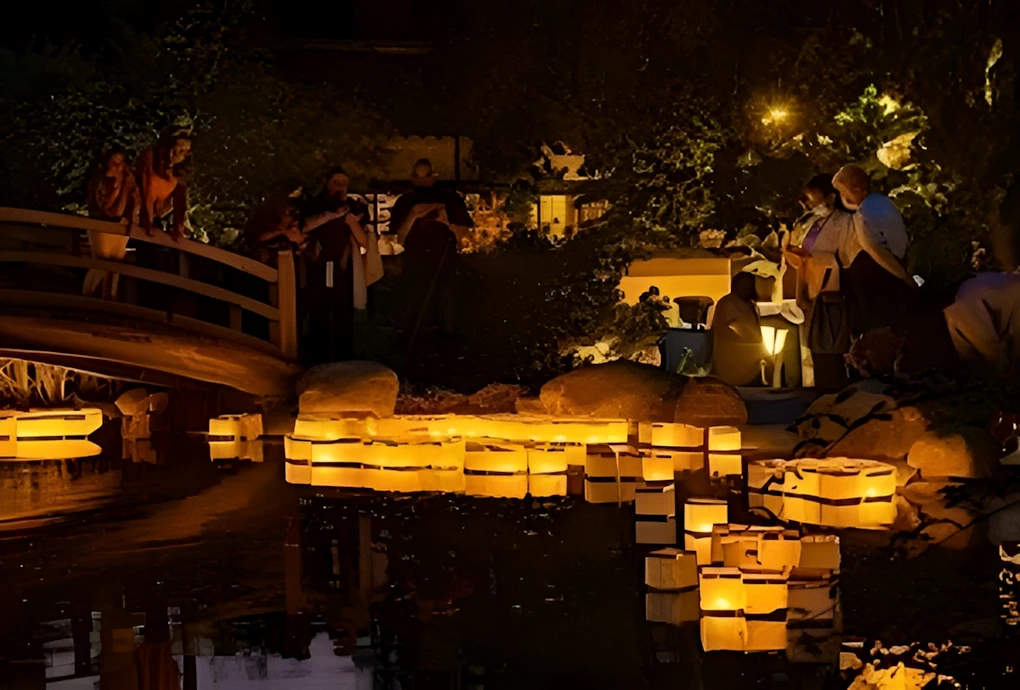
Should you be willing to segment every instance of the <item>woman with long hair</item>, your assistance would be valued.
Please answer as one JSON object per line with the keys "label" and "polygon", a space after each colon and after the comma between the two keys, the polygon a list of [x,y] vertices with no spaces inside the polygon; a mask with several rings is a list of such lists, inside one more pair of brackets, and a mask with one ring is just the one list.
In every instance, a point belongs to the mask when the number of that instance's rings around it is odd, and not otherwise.
{"label": "woman with long hair", "polygon": [[[121,261],[125,259],[130,230],[138,225],[141,208],[141,199],[134,175],[127,163],[128,158],[125,149],[116,146],[107,149],[100,157],[90,178],[87,194],[87,210],[90,218],[115,222],[127,222],[127,231],[124,235],[88,231],[91,254],[94,259]],[[113,299],[116,295],[119,276],[93,268],[87,274],[83,290],[84,295],[91,295],[101,286],[103,299]]]}

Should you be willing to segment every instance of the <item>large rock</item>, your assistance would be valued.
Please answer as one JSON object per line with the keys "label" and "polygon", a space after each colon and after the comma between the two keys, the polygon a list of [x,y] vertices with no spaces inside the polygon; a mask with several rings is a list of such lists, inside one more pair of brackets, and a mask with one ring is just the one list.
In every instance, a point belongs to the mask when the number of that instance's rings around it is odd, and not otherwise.
{"label": "large rock", "polygon": [[726,425],[741,426],[747,423],[747,411],[746,406],[736,389],[713,377],[698,377],[688,379],[676,402],[673,421],[701,427],[716,425]]}
{"label": "large rock", "polygon": [[851,386],[836,394],[823,395],[814,401],[795,426],[802,439],[815,438],[831,443],[841,437],[851,425],[863,418],[880,411],[888,411],[896,406],[895,401],[887,395],[868,389],[867,382]]}
{"label": "large rock", "polygon": [[915,442],[927,432],[928,422],[924,415],[915,407],[908,406],[881,413],[847,432],[843,437],[829,448],[826,454],[830,457],[845,457],[880,460],[900,460],[906,458]]}
{"label": "large rock", "polygon": [[1000,453],[1000,445],[990,433],[979,428],[962,426],[936,429],[926,433],[916,440],[909,450],[908,464],[918,469],[922,477],[926,479],[946,477],[969,478],[986,478],[992,475]]}
{"label": "large rock", "polygon": [[547,414],[564,417],[590,417],[627,419],[633,421],[683,422],[703,426],[715,424],[738,425],[746,423],[747,417],[746,407],[735,389],[713,378],[688,378],[651,366],[623,360],[584,367],[554,379],[543,386],[540,392],[540,401]]}
{"label": "large rock", "polygon": [[394,415],[399,386],[398,378],[393,371],[381,364],[370,361],[348,361],[315,366],[305,372],[298,382],[299,406],[300,413],[342,413],[371,414],[381,418]]}

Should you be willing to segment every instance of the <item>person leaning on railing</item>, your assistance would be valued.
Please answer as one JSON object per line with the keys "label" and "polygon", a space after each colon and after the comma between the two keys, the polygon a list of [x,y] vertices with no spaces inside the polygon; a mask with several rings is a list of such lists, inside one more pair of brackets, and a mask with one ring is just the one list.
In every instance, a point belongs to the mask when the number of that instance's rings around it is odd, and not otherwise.
{"label": "person leaning on railing", "polygon": [[[102,156],[94,170],[88,186],[87,199],[87,210],[90,218],[114,222],[128,221],[128,231],[138,225],[141,206],[141,199],[134,175],[127,163],[127,153],[123,148],[111,147]],[[91,254],[94,259],[123,261],[126,255],[128,235],[105,233],[88,230]],[[116,298],[119,276],[100,269],[92,269],[87,272],[82,294],[89,296],[101,288],[104,300]]]}

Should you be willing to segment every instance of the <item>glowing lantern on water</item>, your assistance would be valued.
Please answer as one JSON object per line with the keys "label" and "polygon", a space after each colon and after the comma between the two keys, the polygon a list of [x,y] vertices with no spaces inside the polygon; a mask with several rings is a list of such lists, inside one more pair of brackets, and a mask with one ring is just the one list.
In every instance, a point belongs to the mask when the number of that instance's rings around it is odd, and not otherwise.
{"label": "glowing lantern on water", "polygon": [[285,464],[285,481],[290,484],[295,484],[308,485],[312,483],[312,470],[310,462],[306,460],[292,460],[288,459]]}
{"label": "glowing lantern on water", "polygon": [[625,478],[618,481],[616,478],[604,477],[585,477],[584,486],[584,493],[585,501],[589,503],[627,503],[636,501],[636,494],[637,482],[633,479]]}
{"label": "glowing lantern on water", "polygon": [[0,411],[0,457],[30,460],[43,459],[68,459],[93,456],[101,453],[101,447],[87,440],[88,435],[97,430],[102,424],[102,413],[99,409],[88,408],[79,410]]}
{"label": "glowing lantern on water", "polygon": [[802,542],[796,532],[785,530],[781,532],[767,533],[762,534],[758,547],[758,560],[762,570],[773,571],[778,571],[788,575],[801,562]]}
{"label": "glowing lantern on water", "polygon": [[746,619],[742,616],[724,616],[702,615],[700,622],[700,628],[702,644],[705,651],[745,651],[748,634]]}
{"label": "glowing lantern on water", "polygon": [[783,576],[744,573],[742,577],[746,597],[744,610],[747,615],[758,614],[769,614],[788,608],[788,589],[786,580]]}
{"label": "glowing lantern on water", "polygon": [[690,471],[695,471],[701,469],[704,465],[704,453],[699,451],[694,452],[662,449],[655,448],[651,452],[652,457],[663,461],[669,459],[672,464],[674,474]]}
{"label": "glowing lantern on water", "polygon": [[532,474],[548,474],[566,472],[568,465],[584,465],[586,456],[584,446],[577,444],[568,444],[549,443],[532,446],[527,449],[527,471]]}
{"label": "glowing lantern on water", "polygon": [[446,493],[464,493],[466,489],[466,481],[464,472],[459,469],[430,469],[421,471],[421,481],[422,491]]}
{"label": "glowing lantern on water", "polygon": [[651,445],[655,447],[690,449],[697,449],[704,448],[705,442],[705,433],[703,429],[689,425],[677,423],[652,423],[650,433]]}
{"label": "glowing lantern on water", "polygon": [[528,477],[528,493],[533,497],[544,497],[565,496],[567,492],[567,474],[530,474]]}
{"label": "glowing lantern on water", "polygon": [[299,416],[295,422],[293,436],[308,440],[323,441],[370,438],[379,435],[376,426],[377,420],[371,417],[359,418],[338,418],[327,415],[304,414]]}
{"label": "glowing lantern on water", "polygon": [[499,498],[517,498],[522,499],[527,495],[529,476],[525,474],[510,475],[506,474],[465,474],[465,494],[472,496]]}
{"label": "glowing lantern on water", "polygon": [[241,415],[223,415],[209,420],[209,435],[216,437],[226,437],[247,440],[255,440],[263,435],[262,414],[245,414]]}
{"label": "glowing lantern on water", "polygon": [[743,462],[742,457],[738,454],[721,454],[711,453],[708,455],[709,475],[715,477],[740,476],[743,471]]}
{"label": "glowing lantern on water", "polygon": [[742,441],[740,429],[730,426],[709,427],[708,434],[708,450],[711,452],[739,452],[742,448]]}
{"label": "glowing lantern on water", "polygon": [[698,575],[696,554],[674,548],[668,548],[654,551],[645,557],[645,585],[660,590],[679,590],[693,588],[698,586]]}
{"label": "glowing lantern on water", "polygon": [[788,631],[785,616],[772,618],[773,617],[754,618],[747,616],[746,621],[747,634],[744,652],[756,652],[779,651],[786,649],[788,641]]}
{"label": "glowing lantern on water", "polygon": [[210,456],[211,460],[249,460],[253,462],[264,462],[264,445],[262,440],[242,440],[238,439],[229,441],[209,441]]}
{"label": "glowing lantern on water", "polygon": [[652,452],[643,454],[641,459],[642,467],[642,476],[644,480],[649,482],[672,481],[674,474],[674,459],[669,455]]}
{"label": "glowing lantern on water", "polygon": [[712,532],[715,525],[728,523],[728,507],[725,501],[710,499],[690,499],[684,507],[685,550],[696,551],[699,565],[706,565],[711,563]]}
{"label": "glowing lantern on water", "polygon": [[362,474],[363,488],[381,492],[394,492],[405,493],[420,492],[424,490],[423,476],[429,471],[415,468],[411,469],[389,469],[365,468],[361,470]]}
{"label": "glowing lantern on water", "polygon": [[311,464],[309,484],[313,486],[343,488],[365,488],[365,482],[366,478],[361,465],[339,464]]}
{"label": "glowing lantern on water", "polygon": [[671,624],[678,626],[684,623],[691,623],[699,620],[699,609],[698,594],[696,588],[687,591],[673,592],[651,591],[646,593],[645,599],[646,617],[647,622]]}
{"label": "glowing lantern on water", "polygon": [[511,473],[528,472],[529,456],[528,449],[522,445],[489,443],[485,444],[473,442],[469,442],[466,447],[463,466],[466,470],[488,472]]}
{"label": "glowing lantern on water", "polygon": [[699,574],[700,606],[703,611],[739,611],[745,609],[746,603],[746,595],[740,570],[736,568],[716,567],[701,567]]}
{"label": "glowing lantern on water", "polygon": [[659,483],[657,484],[647,484],[640,486],[636,489],[636,501],[635,512],[639,519],[643,516],[655,516],[662,517],[675,516],[676,511],[675,502],[675,485],[671,483]]}
{"label": "glowing lantern on water", "polygon": [[643,472],[641,455],[637,451],[631,450],[625,450],[613,451],[608,449],[604,451],[598,448],[589,448],[585,460],[585,476],[593,478],[641,478]]}

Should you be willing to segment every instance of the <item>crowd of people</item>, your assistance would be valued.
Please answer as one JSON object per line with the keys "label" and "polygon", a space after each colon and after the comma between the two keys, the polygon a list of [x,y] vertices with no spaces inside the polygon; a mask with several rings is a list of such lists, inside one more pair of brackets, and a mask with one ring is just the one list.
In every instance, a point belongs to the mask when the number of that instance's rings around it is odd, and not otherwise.
{"label": "crowd of people", "polygon": [[[384,277],[377,236],[366,204],[349,195],[350,177],[341,166],[328,170],[320,191],[306,196],[301,189],[285,197],[268,199],[253,211],[242,236],[241,251],[265,263],[275,264],[281,250],[290,250],[297,259],[299,280],[298,299],[303,361],[313,364],[352,358],[354,311],[367,308],[369,286]],[[411,174],[412,190],[400,196],[390,211],[390,226],[405,249],[395,325],[402,333],[413,334],[420,329],[450,330],[457,256],[463,238],[473,223],[464,202],[456,192],[438,185],[430,160],[417,160]],[[87,210],[91,218],[125,223],[148,233],[166,232],[176,239],[189,236],[187,186],[181,174],[190,154],[191,138],[187,130],[169,131],[140,155],[132,167],[125,149],[114,147],[104,152],[89,182]],[[89,232],[91,253],[95,259],[125,261],[129,235]],[[136,262],[160,270],[175,271],[176,252],[158,244],[139,243]],[[93,269],[85,279],[85,295],[101,292],[105,299],[117,298],[117,275]],[[153,308],[168,309],[177,297],[157,290],[148,296]]]}
{"label": "crowd of people", "polygon": [[[906,268],[909,237],[901,214],[890,197],[872,190],[868,174],[858,166],[846,165],[833,176],[817,175],[804,186],[801,202],[806,210],[784,241],[782,263],[795,271],[795,302],[805,318],[800,326],[801,384],[823,390],[840,390],[852,373],[848,364],[870,366],[851,356],[853,346],[870,335],[886,334],[885,343],[895,343],[897,351],[890,361],[905,368],[950,370],[962,364],[994,376],[1015,376],[1020,362],[1020,273],[978,272],[948,291],[949,300],[921,293],[920,282]],[[764,358],[754,277],[743,272],[734,276],[731,293],[718,302],[712,327],[716,374],[734,385],[749,385],[756,381]]]}

